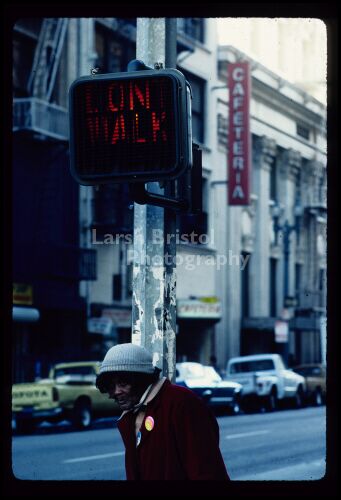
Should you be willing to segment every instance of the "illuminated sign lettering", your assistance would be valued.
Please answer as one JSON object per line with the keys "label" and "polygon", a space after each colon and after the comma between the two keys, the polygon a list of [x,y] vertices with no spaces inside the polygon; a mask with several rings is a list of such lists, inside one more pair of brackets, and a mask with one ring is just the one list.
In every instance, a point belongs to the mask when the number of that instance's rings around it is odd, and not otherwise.
{"label": "illuminated sign lettering", "polygon": [[249,205],[250,201],[251,152],[251,142],[249,116],[250,94],[250,77],[249,64],[245,62],[229,64],[228,75],[229,103],[229,125],[228,150],[229,180],[228,201],[229,205]]}
{"label": "illuminated sign lettering", "polygon": [[94,184],[104,182],[140,182],[176,178],[189,166],[191,142],[187,120],[190,105],[186,90],[186,82],[184,76],[176,70],[143,71],[86,77],[76,80],[70,90],[70,148],[72,173],[81,184]]}

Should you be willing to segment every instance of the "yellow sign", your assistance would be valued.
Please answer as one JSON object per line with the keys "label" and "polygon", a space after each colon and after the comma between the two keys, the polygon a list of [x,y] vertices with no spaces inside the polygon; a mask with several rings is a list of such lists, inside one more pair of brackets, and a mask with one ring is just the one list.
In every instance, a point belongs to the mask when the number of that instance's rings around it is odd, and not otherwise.
{"label": "yellow sign", "polygon": [[218,303],[219,301],[219,299],[217,297],[213,296],[209,297],[199,297],[198,300],[202,302],[209,303]]}
{"label": "yellow sign", "polygon": [[179,299],[177,302],[177,317],[183,319],[187,318],[198,319],[221,319],[222,316],[221,303],[219,299],[215,300],[189,299]]}
{"label": "yellow sign", "polygon": [[21,284],[13,284],[13,304],[20,305],[32,305],[33,303],[33,289],[31,285]]}

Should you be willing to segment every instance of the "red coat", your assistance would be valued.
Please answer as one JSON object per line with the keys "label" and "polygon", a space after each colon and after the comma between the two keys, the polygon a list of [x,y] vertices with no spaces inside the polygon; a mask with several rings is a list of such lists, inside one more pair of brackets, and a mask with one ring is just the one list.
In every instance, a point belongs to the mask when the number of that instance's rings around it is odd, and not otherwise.
{"label": "red coat", "polygon": [[[148,403],[141,427],[141,442],[136,448],[135,421],[135,415],[131,412],[124,413],[118,423],[118,427],[122,437],[126,450],[125,460],[127,479],[133,480],[225,480],[229,479],[219,447],[219,429],[217,421],[211,411],[201,399],[190,390],[172,384],[166,380],[157,395]],[[147,430],[145,426],[146,419],[150,421],[149,416],[155,421],[152,430]]]}

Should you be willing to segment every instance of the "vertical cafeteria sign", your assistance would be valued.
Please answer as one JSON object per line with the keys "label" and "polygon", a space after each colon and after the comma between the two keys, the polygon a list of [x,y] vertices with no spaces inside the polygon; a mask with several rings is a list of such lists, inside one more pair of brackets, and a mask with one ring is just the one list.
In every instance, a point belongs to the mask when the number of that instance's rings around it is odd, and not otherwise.
{"label": "vertical cafeteria sign", "polygon": [[249,63],[245,62],[229,63],[228,69],[229,109],[229,131],[228,150],[229,180],[228,184],[229,188],[228,205],[248,205],[250,201],[251,154],[251,141],[249,111],[250,101],[250,87],[251,87]]}

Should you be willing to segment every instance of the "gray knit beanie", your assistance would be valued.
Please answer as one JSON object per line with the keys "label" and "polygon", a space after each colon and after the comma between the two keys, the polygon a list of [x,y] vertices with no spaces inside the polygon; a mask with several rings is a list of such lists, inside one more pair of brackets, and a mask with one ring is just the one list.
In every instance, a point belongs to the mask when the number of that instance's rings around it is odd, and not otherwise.
{"label": "gray knit beanie", "polygon": [[154,373],[154,367],[152,361],[152,355],[143,347],[130,343],[124,343],[126,344],[121,344],[111,347],[106,354],[100,368],[100,373],[116,371],[138,372],[151,374]]}

